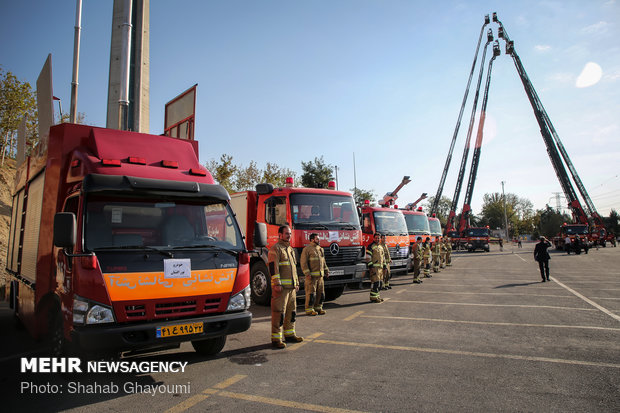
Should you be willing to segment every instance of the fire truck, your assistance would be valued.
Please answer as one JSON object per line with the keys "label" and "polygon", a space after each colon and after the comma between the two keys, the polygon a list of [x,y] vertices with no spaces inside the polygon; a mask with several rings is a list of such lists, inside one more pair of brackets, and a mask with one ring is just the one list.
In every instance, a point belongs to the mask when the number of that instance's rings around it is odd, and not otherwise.
{"label": "fire truck", "polygon": [[392,261],[390,269],[392,275],[405,274],[408,272],[410,265],[410,242],[409,233],[403,211],[399,210],[395,204],[395,208],[383,207],[371,207],[367,200],[365,204],[360,210],[362,220],[363,244],[366,249],[373,241],[374,234],[378,233],[386,236],[386,243],[390,252],[390,257]]}
{"label": "fire truck", "polygon": [[[348,283],[360,285],[365,269],[364,260],[365,253],[362,244],[362,235],[353,197],[349,192],[335,191],[335,182],[331,181],[328,185],[328,189],[294,187],[293,178],[287,178],[285,187],[274,188],[272,184],[258,184],[255,191],[244,191],[231,195],[231,204],[248,242],[248,247],[252,247],[253,233],[255,222],[265,223],[267,230],[267,245],[253,252],[250,259],[250,278],[252,301],[266,306],[270,301],[271,293],[270,277],[267,266],[269,248],[278,242],[278,228],[284,224],[291,224],[291,245],[297,253],[298,262],[303,249],[309,242],[309,235],[316,232],[321,239],[320,244],[324,250],[325,259],[329,269],[329,276],[325,281],[325,299],[329,301],[338,298],[343,292]],[[301,289],[304,277],[300,276]],[[299,267],[298,274],[303,274]]]}
{"label": "fire truck", "polygon": [[465,235],[464,246],[470,253],[478,249],[481,249],[487,252],[490,250],[489,244],[490,240],[489,227],[488,226],[484,227],[468,227],[463,235]]}
{"label": "fire truck", "polygon": [[440,220],[435,216],[437,215],[433,213],[431,217],[428,217],[428,221],[429,225],[431,242],[433,245],[442,235],[442,231],[441,224]]}
{"label": "fire truck", "polygon": [[418,237],[422,237],[422,242],[428,237],[430,237],[430,229],[428,219],[425,213],[422,209],[422,207],[419,207],[415,210],[409,209],[404,209],[403,212],[407,227],[409,236],[410,256],[410,266],[409,271],[413,271],[413,256],[411,255],[414,247],[417,242]]}
{"label": "fire truck", "polygon": [[[566,250],[566,243],[565,241],[568,236],[572,245],[574,243],[577,236],[589,243],[588,238],[589,234],[589,229],[587,224],[571,224],[563,223],[557,235],[553,237],[552,241],[556,249],[561,250]],[[573,249],[574,248],[571,244],[570,248]]]}
{"label": "fire truck", "polygon": [[[75,350],[81,353],[115,355],[125,351],[173,348],[189,340],[197,352],[207,355],[218,353],[225,344],[227,335],[247,331],[251,325],[249,275],[249,256],[224,188],[215,184],[210,173],[198,162],[198,143],[194,141],[66,123],[51,127],[48,138],[16,170],[6,270],[11,274],[10,305],[18,318],[35,338],[49,336],[53,356]],[[265,229],[258,227],[256,245],[266,242]]]}

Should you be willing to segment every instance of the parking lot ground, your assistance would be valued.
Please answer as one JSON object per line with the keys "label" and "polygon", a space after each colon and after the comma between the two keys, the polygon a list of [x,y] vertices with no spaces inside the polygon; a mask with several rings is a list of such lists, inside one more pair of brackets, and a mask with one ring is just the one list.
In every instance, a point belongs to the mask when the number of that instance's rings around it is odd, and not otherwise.
{"label": "parking lot ground", "polygon": [[[580,256],[551,251],[551,282],[542,283],[533,255],[533,244],[524,244],[522,249],[510,246],[487,253],[454,253],[453,264],[420,285],[411,284],[412,276],[394,277],[392,290],[382,291],[384,303],[370,303],[368,289],[347,290],[341,298],[325,305],[326,316],[303,316],[303,305],[298,306],[297,333],[305,337],[303,343],[289,345],[285,350],[273,350],[270,345],[270,313],[268,307],[252,306],[254,318],[251,330],[230,337],[222,354],[208,360],[195,355],[190,345],[150,355],[132,356],[126,360],[149,361],[157,360],[189,362],[184,373],[29,375],[19,373],[19,358],[25,354],[44,354],[40,344],[32,342],[23,332],[15,331],[7,306],[0,307],[0,327],[6,337],[0,345],[0,386],[8,403],[27,411],[89,411],[250,412],[265,410],[270,412],[307,411],[336,412],[348,411],[395,412],[424,411],[620,411],[620,248],[602,248]],[[70,382],[83,384],[115,383],[120,390],[110,393],[67,393]],[[21,393],[20,386],[29,381],[62,386],[62,394]],[[164,392],[152,394],[125,388],[128,383],[158,387]]]}

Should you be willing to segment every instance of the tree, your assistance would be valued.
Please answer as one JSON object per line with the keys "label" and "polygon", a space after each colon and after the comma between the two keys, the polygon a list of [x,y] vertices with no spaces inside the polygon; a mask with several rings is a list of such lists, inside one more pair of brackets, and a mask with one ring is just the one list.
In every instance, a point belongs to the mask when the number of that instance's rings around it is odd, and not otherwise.
{"label": "tree", "polygon": [[213,159],[207,162],[205,166],[211,173],[215,181],[224,187],[229,192],[234,192],[233,186],[234,182],[234,177],[238,170],[238,167],[232,163],[233,156],[222,154],[219,163]]}
{"label": "tree", "polygon": [[[57,121],[58,124],[63,123],[69,123],[70,121],[70,113],[63,113],[61,116],[59,113]],[[76,115],[76,122],[74,123],[81,124],[85,124],[86,115],[82,112],[78,112]]]}
{"label": "tree", "polygon": [[329,181],[333,179],[333,166],[325,163],[322,155],[319,159],[315,157],[314,161],[304,162],[302,160],[302,168],[303,172],[301,177],[302,185],[308,188],[327,188]]}
{"label": "tree", "polygon": [[370,203],[372,207],[375,205],[375,199],[376,195],[372,189],[368,191],[358,188],[349,189],[353,195],[354,200],[357,206],[362,206],[367,199]]}
{"label": "tree", "polygon": [[[448,216],[452,205],[452,200],[446,196],[442,196],[440,199],[437,207],[436,216],[441,222],[442,226],[446,226]],[[433,205],[436,196],[431,196],[426,199],[423,205],[423,209],[429,213],[431,205]],[[455,221],[455,225],[459,224]]]}
{"label": "tree", "polygon": [[537,226],[538,233],[550,238],[558,234],[561,224],[568,222],[573,222],[570,216],[566,214],[558,212],[551,208],[547,205],[546,209],[538,210],[534,218],[534,222]]}
{"label": "tree", "polygon": [[287,168],[281,167],[274,163],[267,162],[264,170],[263,171],[262,182],[268,183],[272,183],[276,187],[281,187],[285,185],[286,178],[291,177],[295,181],[296,176],[295,172]]}
{"label": "tree", "polygon": [[604,218],[606,225],[607,229],[616,235],[620,234],[619,233],[620,226],[619,224],[620,218],[618,213],[615,209],[611,209],[610,213],[608,218]]}
{"label": "tree", "polygon": [[[508,193],[505,197],[506,217],[508,221],[509,236],[514,236],[519,234],[528,233],[533,230],[533,209],[532,202],[525,198],[521,198],[514,194]],[[490,193],[483,196],[483,205],[481,215],[481,223],[488,226],[492,229],[501,228],[505,228],[504,211],[504,198],[500,192]]]}
{"label": "tree", "polygon": [[251,161],[249,165],[246,168],[240,167],[237,169],[237,173],[234,182],[234,190],[239,191],[254,190],[256,184],[260,183],[262,176],[263,172],[258,168],[255,161]]}
{"label": "tree", "polygon": [[19,125],[25,116],[27,120],[26,128],[27,130],[26,136],[27,146],[33,147],[38,141],[37,125],[38,125],[36,102],[35,94],[28,82],[21,82],[10,72],[4,72],[0,66],[0,150],[2,153],[1,162],[3,165],[5,155],[11,157],[15,157],[15,150],[17,146],[17,132]]}

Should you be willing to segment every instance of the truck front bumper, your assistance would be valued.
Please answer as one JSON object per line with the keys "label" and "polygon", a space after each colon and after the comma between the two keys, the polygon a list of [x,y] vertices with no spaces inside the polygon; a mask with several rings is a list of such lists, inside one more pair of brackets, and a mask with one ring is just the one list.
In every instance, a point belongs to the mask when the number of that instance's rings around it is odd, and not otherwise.
{"label": "truck front bumper", "polygon": [[[186,319],[154,321],[152,322],[121,325],[107,325],[78,327],[72,333],[73,341],[85,350],[94,351],[124,351],[171,345],[187,341],[202,340],[247,331],[251,326],[252,314],[248,311],[229,313],[216,316],[198,317]],[[162,338],[158,338],[156,332],[159,327],[172,326],[182,324],[197,323],[203,322],[203,332],[199,333]]]}

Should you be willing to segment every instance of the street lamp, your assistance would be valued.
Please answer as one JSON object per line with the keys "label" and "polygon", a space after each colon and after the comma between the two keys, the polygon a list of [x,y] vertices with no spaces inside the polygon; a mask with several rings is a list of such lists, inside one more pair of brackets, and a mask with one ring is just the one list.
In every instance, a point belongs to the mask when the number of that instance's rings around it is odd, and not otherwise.
{"label": "street lamp", "polygon": [[502,188],[503,204],[504,211],[505,231],[506,238],[508,241],[508,225],[506,209],[506,200],[504,191],[504,187],[505,181],[501,181]]}

